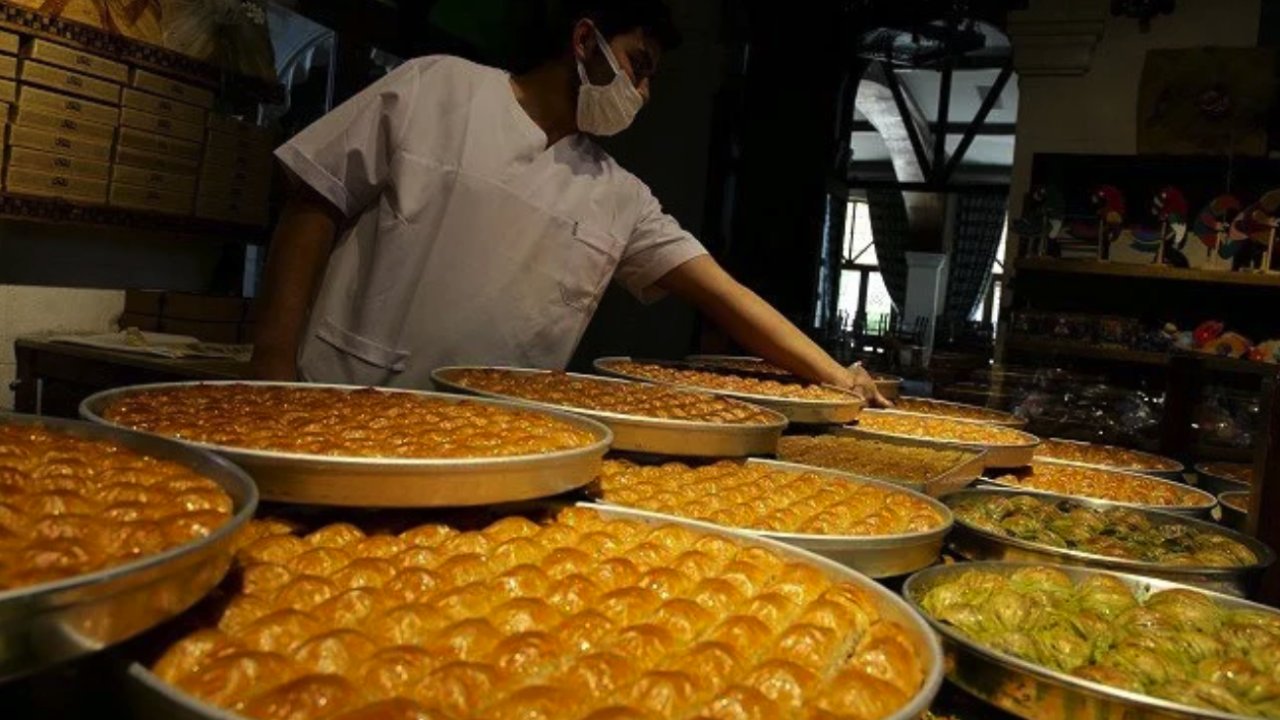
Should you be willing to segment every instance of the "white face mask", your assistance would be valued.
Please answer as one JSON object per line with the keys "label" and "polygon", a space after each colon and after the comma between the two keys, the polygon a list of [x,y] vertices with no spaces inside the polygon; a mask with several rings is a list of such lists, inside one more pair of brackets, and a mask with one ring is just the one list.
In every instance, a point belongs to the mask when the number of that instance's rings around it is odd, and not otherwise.
{"label": "white face mask", "polygon": [[598,136],[612,136],[629,127],[645,101],[626,73],[621,70],[608,43],[597,28],[595,32],[600,47],[615,75],[608,85],[591,85],[582,61],[576,61],[581,83],[579,90],[577,109],[577,122],[579,131]]}

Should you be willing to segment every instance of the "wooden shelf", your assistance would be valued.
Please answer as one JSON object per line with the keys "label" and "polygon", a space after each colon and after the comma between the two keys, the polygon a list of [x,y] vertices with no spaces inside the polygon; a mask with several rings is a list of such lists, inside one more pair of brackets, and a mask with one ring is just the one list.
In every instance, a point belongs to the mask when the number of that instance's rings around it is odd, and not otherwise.
{"label": "wooden shelf", "polygon": [[1263,375],[1280,372],[1280,366],[1240,359],[1183,351],[1164,352],[1139,350],[1102,346],[1081,341],[1044,338],[1010,336],[1006,341],[1006,348],[1011,351],[1050,355],[1056,355],[1159,367],[1167,366],[1173,356],[1184,356],[1199,359],[1210,372],[1254,375]]}
{"label": "wooden shelf", "polygon": [[1050,258],[1024,258],[1016,261],[1015,266],[1018,271],[1032,271],[1128,278],[1163,280],[1260,287],[1272,287],[1280,289],[1280,274],[1269,274],[1246,272],[1214,271],[1178,268],[1160,265],[1138,265],[1090,260],[1065,260]]}
{"label": "wooden shelf", "polygon": [[79,203],[56,198],[49,198],[0,192],[0,222],[14,221],[72,225],[99,229],[169,233],[176,236],[251,243],[266,241],[267,227],[187,216],[134,210],[110,206]]}

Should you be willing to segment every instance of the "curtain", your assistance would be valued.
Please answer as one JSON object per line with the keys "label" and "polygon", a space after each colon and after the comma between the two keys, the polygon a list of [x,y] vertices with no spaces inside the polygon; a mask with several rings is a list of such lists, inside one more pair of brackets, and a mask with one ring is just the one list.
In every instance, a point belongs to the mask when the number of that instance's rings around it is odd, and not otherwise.
{"label": "curtain", "polygon": [[1006,219],[1007,207],[1007,196],[1003,194],[983,193],[958,195],[957,200],[953,248],[949,261],[947,293],[944,315],[947,325],[964,323],[981,303],[990,286],[992,265]]}
{"label": "curtain", "polygon": [[907,267],[905,255],[908,244],[908,222],[904,200],[901,191],[877,189],[867,191],[867,199],[874,243],[881,273],[891,300],[896,308],[903,308],[905,301],[907,277]]}

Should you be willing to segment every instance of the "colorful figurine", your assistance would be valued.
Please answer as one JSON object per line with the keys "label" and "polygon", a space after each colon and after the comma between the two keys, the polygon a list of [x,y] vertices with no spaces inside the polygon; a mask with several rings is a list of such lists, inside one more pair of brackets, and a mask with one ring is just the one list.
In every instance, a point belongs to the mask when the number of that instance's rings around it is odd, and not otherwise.
{"label": "colorful figurine", "polygon": [[1157,192],[1153,200],[1153,213],[1160,221],[1160,243],[1155,260],[1155,264],[1168,264],[1175,267],[1184,268],[1189,267],[1189,263],[1182,251],[1186,247],[1187,240],[1189,207],[1184,195],[1177,187],[1167,186]]}
{"label": "colorful figurine", "polygon": [[1229,233],[1232,222],[1239,214],[1243,204],[1235,197],[1227,193],[1213,198],[1197,216],[1190,229],[1190,235],[1204,248],[1203,259],[1194,254],[1187,257],[1191,265],[1211,269],[1218,265],[1215,259]]}
{"label": "colorful figurine", "polygon": [[1232,222],[1226,246],[1222,248],[1221,255],[1232,259],[1232,270],[1270,270],[1272,250],[1274,244],[1277,226],[1280,222],[1280,190],[1273,190],[1266,193],[1256,202],[1244,208]]}
{"label": "colorful figurine", "polygon": [[1098,260],[1110,261],[1110,245],[1119,238],[1123,229],[1126,206],[1124,196],[1120,189],[1112,185],[1104,185],[1095,189],[1091,195],[1092,202],[1097,211],[1098,225]]}

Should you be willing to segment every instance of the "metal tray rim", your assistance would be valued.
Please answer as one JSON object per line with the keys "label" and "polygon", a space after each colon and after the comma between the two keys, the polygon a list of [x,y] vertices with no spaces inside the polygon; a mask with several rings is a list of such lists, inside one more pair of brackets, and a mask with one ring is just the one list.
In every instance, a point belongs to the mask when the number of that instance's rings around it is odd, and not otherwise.
{"label": "metal tray rim", "polygon": [[83,418],[97,424],[143,435],[170,440],[233,458],[242,457],[261,462],[280,462],[305,463],[313,467],[374,467],[405,470],[440,468],[463,471],[494,469],[536,461],[548,462],[600,454],[612,444],[614,434],[608,427],[592,419],[550,408],[534,408],[506,401],[474,397],[463,397],[455,394],[396,388],[373,388],[379,391],[417,395],[454,402],[471,402],[510,409],[521,409],[544,413],[591,431],[596,439],[591,444],[548,453],[506,456],[493,458],[418,458],[331,456],[247,448],[174,438],[163,434],[129,428],[106,419],[99,413],[107,402],[131,393],[170,388],[209,385],[248,385],[334,389],[350,391],[370,389],[362,386],[336,384],[223,380],[156,383],[128,386],[95,393],[81,402],[79,412]]}
{"label": "metal tray rim", "polygon": [[667,365],[679,364],[679,361],[643,359],[635,359],[628,356],[608,356],[594,359],[592,368],[615,377],[652,384],[659,384],[701,391],[732,398],[755,404],[765,403],[775,406],[782,404],[787,404],[810,410],[833,409],[845,409],[855,405],[860,409],[865,407],[865,400],[851,391],[825,384],[820,386],[849,395],[848,401],[806,399],[764,395],[731,391],[711,390],[703,387],[657,381],[616,371],[607,367],[610,362],[633,362],[663,364]]}
{"label": "metal tray rim", "polygon": [[[1234,490],[1221,493],[1217,496],[1220,502],[1224,496],[1229,496],[1233,498],[1242,496],[1247,497],[1251,494],[1251,490]],[[1222,501],[1222,506],[1242,515],[1247,515],[1247,511],[1242,511]]]}
{"label": "metal tray rim", "polygon": [[[30,601],[38,596],[58,593],[86,586],[112,581],[141,571],[155,568],[190,555],[235,533],[256,511],[259,500],[256,485],[245,471],[224,458],[201,451],[202,460],[212,463],[239,483],[246,499],[224,524],[205,537],[190,541],[156,554],[145,556],[123,564],[54,581],[0,591],[0,605],[17,600]],[[40,416],[32,416],[0,411],[0,424],[42,425],[73,435],[130,444],[130,434],[137,438],[146,436],[113,426],[94,425],[86,422]],[[175,453],[183,446],[179,441],[163,438],[150,438],[173,444]],[[141,448],[132,447],[136,452],[145,453]],[[196,452],[189,448],[182,448],[190,452]]]}
{"label": "metal tray rim", "polygon": [[1247,492],[1251,487],[1250,483],[1226,476],[1208,471],[1203,468],[1210,463],[1201,462],[1194,465],[1192,470],[1199,475],[1210,477],[1228,484],[1232,486],[1238,486],[1239,490]]}
{"label": "metal tray rim", "polygon": [[[932,567],[917,572],[905,581],[902,592],[903,599],[939,634],[970,652],[983,656],[988,661],[1040,679],[1106,700],[1123,702],[1164,711],[1213,720],[1250,720],[1250,717],[1179,704],[1156,697],[1117,688],[1071,676],[986,647],[962,635],[958,630],[935,619],[919,605],[918,586],[947,575],[970,570],[985,570],[1008,573],[1020,568],[1043,567],[1047,563],[1015,563],[991,561],[979,561]],[[1145,587],[1151,590],[1187,589],[1210,596],[1216,602],[1234,607],[1276,613],[1280,611],[1254,602],[1177,582],[1106,570],[1068,566],[1053,566],[1077,582],[1086,577],[1096,575],[1110,575],[1118,578],[1133,590]]]}
{"label": "metal tray rim", "polygon": [[[541,408],[557,410],[602,420],[655,428],[692,431],[771,431],[784,429],[788,424],[787,418],[775,410],[732,398],[723,398],[749,405],[772,416],[774,421],[767,423],[722,423],[658,418],[562,405],[468,387],[447,377],[452,371],[477,369],[496,370],[528,374],[548,374],[554,371],[531,368],[521,368],[502,366],[445,366],[432,371],[431,376],[433,382],[469,395],[498,400]],[[615,383],[652,384],[623,378],[565,372],[566,376]],[[670,386],[681,391],[695,392],[683,386]],[[707,391],[696,391],[703,395],[714,395]]]}
{"label": "metal tray rim", "polygon": [[[810,468],[846,474],[855,478],[884,481],[928,495],[928,486],[952,481],[962,474],[966,474],[971,466],[976,466],[975,476],[969,480],[969,484],[980,478],[986,467],[986,457],[989,451],[985,448],[958,447],[920,438],[896,438],[891,440],[873,440],[891,445],[898,444],[945,452],[964,452],[968,457],[939,475],[920,481],[894,481],[834,468],[829,468],[778,458],[779,462]],[[873,441],[871,439],[842,433],[828,433],[831,437]]]}
{"label": "metal tray rim", "polygon": [[1099,447],[1120,449],[1139,454],[1146,457],[1170,462],[1177,466],[1166,469],[1127,467],[1098,464],[1044,457],[1036,457],[1034,461],[1064,464],[1069,464],[1108,470],[1115,470],[1138,474],[1163,476],[1167,474],[1183,474],[1187,469],[1184,464],[1176,460],[1153,453],[1110,445],[1054,437],[1056,438],[1043,438],[1041,442],[1048,441],[1062,442]]}
{"label": "metal tray rim", "polygon": [[[1136,477],[1175,486],[1180,490],[1189,491],[1200,497],[1208,500],[1208,504],[1190,505],[1149,505],[1109,500],[1098,498],[1085,498],[1094,502],[1129,508],[1167,512],[1209,512],[1217,505],[1217,498],[1202,490],[1177,481],[1147,474],[1062,461],[1035,460],[1034,462],[1073,467],[1079,467]],[[985,481],[999,486],[1025,492],[1068,498],[1080,498],[1085,497],[1011,485],[1002,482],[997,478],[984,478]]]}
{"label": "metal tray rim", "polygon": [[[1106,564],[1119,570],[1139,573],[1144,570],[1172,573],[1190,573],[1228,576],[1264,569],[1274,563],[1276,555],[1270,548],[1256,539],[1217,524],[1180,514],[1137,507],[1124,508],[1152,516],[1163,523],[1186,523],[1217,535],[1226,535],[1249,548],[1258,559],[1254,564],[1232,567],[1163,565],[1156,563],[1101,555],[1063,548],[1056,548],[1019,538],[998,535],[974,525],[955,514],[955,523],[964,529],[993,541],[1052,556],[1058,556],[1095,564]],[[1004,487],[967,489],[948,495],[944,502],[960,501],[968,497],[1032,495],[1038,497],[1047,496]],[[1115,507],[1084,498],[1069,496],[1050,496],[1065,499],[1096,509],[1109,509]]]}
{"label": "metal tray rim", "polygon": [[[767,362],[758,356],[744,355],[712,354],[691,354],[684,356],[683,361],[694,363],[704,362],[713,363],[723,361],[746,361]],[[890,383],[902,383],[904,378],[895,375],[867,369],[867,371],[877,383],[881,382]]]}
{"label": "metal tray rim", "polygon": [[[646,522],[661,522],[679,525],[771,550],[789,559],[800,560],[818,567],[831,579],[851,583],[875,597],[880,604],[892,607],[903,620],[909,622],[914,635],[925,651],[922,658],[926,663],[925,674],[920,687],[905,705],[884,720],[915,720],[929,707],[941,688],[944,675],[944,656],[941,641],[925,617],[908,602],[861,573],[814,553],[770,539],[742,533],[724,527],[693,520],[657,515],[615,506],[593,507],[603,515]],[[141,663],[134,662],[127,668],[130,678],[148,692],[155,694],[170,703],[208,720],[244,720],[244,716],[208,704],[162,681]]]}

